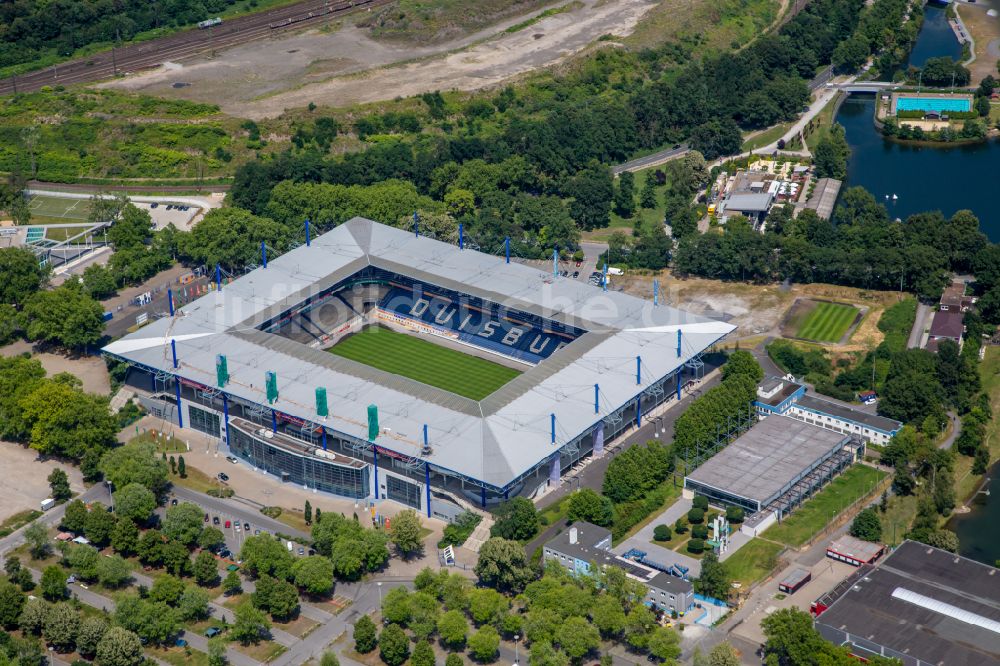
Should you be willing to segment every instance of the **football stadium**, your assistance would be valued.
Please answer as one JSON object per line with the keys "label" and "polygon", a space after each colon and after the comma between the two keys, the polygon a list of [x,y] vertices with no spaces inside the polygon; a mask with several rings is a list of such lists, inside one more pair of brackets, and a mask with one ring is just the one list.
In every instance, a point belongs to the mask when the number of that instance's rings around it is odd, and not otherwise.
{"label": "football stadium", "polygon": [[649,410],[679,397],[683,383],[702,372],[701,355],[735,327],[518,263],[357,217],[314,239],[268,262],[265,250],[259,267],[140,329],[106,346],[103,353],[130,365],[126,381],[150,411],[167,422],[218,437],[222,450],[281,481],[354,499],[390,499],[448,520],[473,503],[484,507],[515,495],[532,496],[585,456],[602,454],[605,443],[629,431]]}

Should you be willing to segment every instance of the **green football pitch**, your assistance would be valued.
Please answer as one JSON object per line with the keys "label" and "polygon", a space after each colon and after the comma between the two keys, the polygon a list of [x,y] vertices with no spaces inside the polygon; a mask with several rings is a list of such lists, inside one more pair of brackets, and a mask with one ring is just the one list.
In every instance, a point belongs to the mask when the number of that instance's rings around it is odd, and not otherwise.
{"label": "green football pitch", "polygon": [[852,325],[858,313],[857,309],[853,306],[828,302],[819,302],[816,306],[806,317],[798,329],[797,336],[804,339],[822,342],[838,342]]}
{"label": "green football pitch", "polygon": [[330,348],[329,352],[394,374],[403,376],[475,400],[481,400],[521,373],[517,370],[480,358],[434,344],[415,336],[399,333],[386,328],[373,326],[349,337]]}

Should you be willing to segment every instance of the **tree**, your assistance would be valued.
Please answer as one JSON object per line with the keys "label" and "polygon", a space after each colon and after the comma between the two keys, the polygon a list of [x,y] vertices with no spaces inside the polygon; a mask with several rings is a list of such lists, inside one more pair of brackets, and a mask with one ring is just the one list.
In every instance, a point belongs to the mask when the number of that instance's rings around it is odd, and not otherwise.
{"label": "tree", "polygon": [[[331,651],[325,651],[321,657],[319,666],[340,666],[339,660],[335,652]],[[433,666],[433,651],[432,654],[432,660],[430,666]]]}
{"label": "tree", "polygon": [[409,639],[398,624],[389,624],[382,631],[379,637],[378,642],[380,650],[380,656],[383,662],[389,666],[399,666],[409,657]]}
{"label": "tree", "polygon": [[475,567],[475,572],[481,583],[502,591],[520,591],[532,577],[531,570],[526,559],[524,548],[516,542],[501,538],[493,537],[486,541],[480,549],[478,561]]}
{"label": "tree", "polygon": [[60,468],[54,468],[48,477],[50,488],[52,498],[58,501],[62,501],[69,500],[72,496],[72,492],[70,488],[68,477],[65,471]]}
{"label": "tree", "polygon": [[166,463],[156,456],[155,445],[150,442],[135,442],[111,450],[104,454],[100,463],[100,469],[116,488],[122,488],[131,483],[141,484],[159,497],[163,496],[166,490],[168,476]]}
{"label": "tree", "polygon": [[200,585],[210,587],[215,585],[219,579],[219,575],[218,566],[212,553],[206,550],[202,550],[195,558],[192,570],[196,582]]}
{"label": "tree", "polygon": [[87,512],[86,505],[80,500],[73,500],[66,505],[64,515],[61,521],[61,526],[67,531],[78,535],[83,533],[85,527]]}
{"label": "tree", "polygon": [[83,392],[69,375],[59,375],[55,380],[42,382],[32,387],[19,401],[21,415],[30,426],[30,446],[44,455],[65,457],[80,461],[89,450],[103,451],[114,444],[118,426],[108,409],[108,398]]}
{"label": "tree", "polygon": [[637,650],[645,649],[648,645],[650,633],[656,625],[656,618],[650,609],[642,604],[635,604],[626,616],[625,639],[628,645]]}
{"label": "tree", "polygon": [[68,652],[75,649],[76,640],[80,627],[80,615],[73,607],[66,603],[57,603],[50,610],[46,618],[44,626],[44,634],[47,642],[51,644],[58,652]]}
{"label": "tree", "polygon": [[619,215],[624,218],[631,218],[635,213],[635,191],[634,174],[625,170],[618,176],[618,188],[615,194],[614,199],[615,208]]}
{"label": "tree", "polygon": [[374,650],[378,642],[375,624],[368,615],[362,615],[356,622],[354,627],[353,636],[355,643],[355,650],[362,654],[366,654]]}
{"label": "tree", "polygon": [[104,323],[102,306],[85,293],[81,283],[75,280],[69,280],[55,289],[37,292],[29,296],[21,312],[22,321],[26,335],[31,340],[45,342],[74,350],[80,350],[99,341],[103,333]]}
{"label": "tree", "polygon": [[107,507],[99,502],[95,502],[88,513],[85,523],[84,534],[88,540],[97,545],[103,545],[108,543],[116,525],[116,520],[113,514],[109,512]]}
{"label": "tree", "polygon": [[535,536],[539,528],[539,517],[532,501],[523,497],[517,497],[500,505],[495,513],[496,520],[491,530],[491,536],[511,540],[528,540]]}
{"label": "tree", "polygon": [[838,72],[855,72],[864,64],[870,54],[870,46],[867,39],[859,32],[840,42],[834,50],[832,56],[832,63]]}
{"label": "tree", "polygon": [[610,223],[610,208],[614,193],[613,183],[608,168],[594,161],[567,181],[562,194],[573,199],[570,205],[570,215],[583,230],[590,230],[607,227]]}
{"label": "tree", "polygon": [[693,507],[687,514],[687,518],[689,523],[693,525],[697,525],[703,523],[705,515],[705,510],[697,507]]}
{"label": "tree", "polygon": [[87,582],[93,581],[97,579],[97,567],[100,557],[97,550],[93,547],[89,545],[77,544],[70,544],[65,554],[65,559],[72,571],[81,579]]}
{"label": "tree", "polygon": [[25,540],[29,547],[29,553],[32,559],[43,559],[48,554],[50,547],[48,533],[44,525],[38,522],[34,522],[26,528],[23,534]]}
{"label": "tree", "polygon": [[569,617],[557,631],[557,640],[563,651],[574,661],[578,661],[600,646],[600,635],[597,629],[582,617]]}
{"label": "tree", "polygon": [[46,620],[52,605],[40,599],[36,598],[25,604],[19,619],[19,625],[23,632],[36,635],[41,634]]}
{"label": "tree", "polygon": [[230,632],[233,639],[245,645],[259,643],[270,631],[270,624],[265,613],[249,602],[244,602],[235,609],[234,616],[234,623]]}
{"label": "tree", "polygon": [[318,555],[298,559],[292,567],[292,573],[296,586],[311,595],[320,596],[328,594],[333,588],[334,567],[331,559]]}
{"label": "tree", "polygon": [[197,504],[185,502],[167,508],[162,530],[167,536],[189,547],[196,543],[203,528],[203,511]]}
{"label": "tree", "polygon": [[304,507],[304,519],[307,525],[312,524],[312,507],[310,502],[306,499]]}
{"label": "tree", "polygon": [[814,157],[817,177],[822,178],[831,178],[842,180],[846,178],[847,166],[847,161],[850,154],[850,149],[847,143],[843,127],[835,123],[817,145]]}
{"label": "tree", "polygon": [[177,603],[177,609],[180,619],[184,621],[191,621],[200,620],[208,617],[210,613],[209,602],[210,601],[208,592],[196,587],[187,587],[182,594]]}
{"label": "tree", "polygon": [[589,522],[602,527],[610,527],[613,519],[613,505],[610,499],[602,496],[590,488],[583,488],[570,495],[567,517],[570,522],[582,521]]}
{"label": "tree", "polygon": [[152,601],[157,602],[162,602],[170,606],[176,606],[185,589],[185,584],[178,577],[168,574],[162,574],[157,576],[148,594],[148,598]]}
{"label": "tree", "polygon": [[466,643],[468,632],[468,623],[463,613],[457,610],[449,610],[440,616],[438,620],[437,627],[438,632],[444,645],[452,649],[461,649]]}
{"label": "tree", "polygon": [[383,620],[388,623],[393,623],[405,626],[409,621],[411,616],[410,593],[405,587],[396,587],[389,591],[382,600],[381,610]]}
{"label": "tree", "polygon": [[111,588],[118,588],[128,583],[131,578],[131,571],[127,562],[119,555],[115,554],[110,556],[100,557],[97,563],[96,568],[97,579],[104,585]]}
{"label": "tree", "polygon": [[156,644],[165,644],[178,633],[179,623],[177,612],[164,602],[129,596],[121,599],[117,604],[114,615],[115,621],[121,627],[134,632],[144,641]]}
{"label": "tree", "polygon": [[77,651],[83,656],[88,657],[93,657],[96,653],[98,645],[108,630],[109,626],[107,620],[99,616],[86,618],[81,622],[76,642]]}
{"label": "tree", "polygon": [[654,527],[654,540],[659,541],[669,541],[672,537],[671,528],[667,525],[661,524]]}
{"label": "tree", "polygon": [[186,464],[183,456],[181,455],[178,459],[177,474],[182,478],[186,478]]}
{"label": "tree", "polygon": [[464,662],[458,654],[454,653],[450,653],[446,659],[445,666],[464,666]]}
{"label": "tree", "polygon": [[389,531],[389,537],[405,559],[422,550],[423,546],[421,539],[421,523],[415,511],[407,510],[399,513],[392,518]]}
{"label": "tree", "polygon": [[240,552],[240,557],[243,561],[243,570],[251,576],[269,575],[276,578],[287,579],[290,575],[294,557],[280,541],[266,534],[246,538]]}
{"label": "tree", "polygon": [[731,523],[737,524],[743,522],[745,517],[745,513],[742,507],[741,507],[731,505],[726,507],[726,520]]}
{"label": "tree", "polygon": [[6,247],[0,249],[0,273],[5,277],[0,286],[0,303],[15,305],[23,305],[31,295],[39,290],[47,275],[47,267],[41,267],[37,258],[28,248]]}
{"label": "tree", "polygon": [[435,666],[435,656],[432,648],[427,640],[420,640],[415,645],[410,660],[410,666]]}
{"label": "tree", "polygon": [[876,542],[881,540],[882,536],[882,529],[880,520],[877,511],[871,508],[865,508],[857,515],[852,523],[850,530],[850,535],[866,541]]}
{"label": "tree", "polygon": [[681,652],[679,645],[679,636],[674,630],[666,627],[656,627],[649,637],[648,647],[650,654],[654,656],[662,662],[676,659],[680,656]]}
{"label": "tree", "polygon": [[107,267],[97,264],[92,264],[85,268],[82,277],[82,281],[84,289],[89,296],[96,300],[102,300],[110,297],[116,294],[118,287],[118,280],[114,272]]}
{"label": "tree", "polygon": [[509,604],[506,598],[495,590],[487,588],[478,588],[472,590],[468,593],[469,613],[477,625],[488,623],[495,624],[508,608]]}
{"label": "tree", "polygon": [[736,350],[730,354],[726,362],[722,367],[722,374],[724,379],[739,375],[748,377],[756,384],[760,382],[764,376],[764,371],[751,353],[744,350]]}
{"label": "tree", "polygon": [[279,580],[267,575],[263,575],[257,580],[256,589],[252,596],[253,604],[258,608],[268,611],[274,620],[282,620],[291,617],[298,611],[299,605],[298,594],[293,584],[283,580]]}
{"label": "tree", "polygon": [[656,180],[653,171],[647,171],[645,177],[643,186],[640,195],[640,204],[643,209],[654,209],[658,204],[656,190]]}
{"label": "tree", "polygon": [[234,207],[213,209],[188,233],[180,235],[178,247],[179,254],[197,264],[212,266],[219,264],[228,271],[237,271],[250,264],[259,263],[261,242],[265,242],[270,251],[280,253],[287,248],[288,232],[284,226],[269,218],[259,217],[245,210]]}
{"label": "tree", "polygon": [[239,575],[236,571],[229,571],[223,581],[223,588],[224,594],[231,596],[231,595],[239,593],[242,589],[242,584]]}
{"label": "tree", "polygon": [[124,519],[117,521],[111,536],[111,543],[113,550],[126,556],[134,554],[137,549],[139,541],[139,531],[137,526],[131,520]]}
{"label": "tree", "polygon": [[742,133],[738,125],[730,118],[710,120],[694,128],[690,134],[689,143],[692,148],[702,154],[705,159],[711,160],[724,155],[735,154],[739,152],[743,142]]}
{"label": "tree", "polygon": [[213,526],[209,526],[204,528],[198,538],[198,546],[205,550],[214,551],[225,544],[225,538],[221,530]]}
{"label": "tree", "polygon": [[141,666],[145,661],[142,643],[137,635],[120,627],[110,627],[97,645],[96,654],[96,663],[100,666]]}
{"label": "tree", "polygon": [[144,523],[149,520],[157,505],[156,497],[149,489],[138,483],[131,483],[115,492],[115,507],[118,515],[138,523]]}
{"label": "tree", "polygon": [[470,656],[479,661],[485,662],[493,660],[499,647],[500,638],[496,629],[490,625],[485,625],[469,638],[468,643]]}
{"label": "tree", "polygon": [[4,580],[0,580],[0,626],[9,629],[16,627],[18,621],[26,602],[26,598],[19,588],[10,582]]}
{"label": "tree", "polygon": [[62,568],[56,565],[50,565],[43,570],[40,582],[40,589],[44,598],[50,601],[58,601],[68,597],[67,581],[67,577]]}
{"label": "tree", "polygon": [[694,582],[694,590],[701,594],[723,600],[728,597],[731,581],[724,565],[720,562],[713,551],[704,556],[701,561],[701,574]]}
{"label": "tree", "polygon": [[225,666],[228,662],[228,658],[226,654],[227,645],[225,639],[221,636],[216,636],[208,640],[208,650],[207,654],[208,662],[208,666]]}

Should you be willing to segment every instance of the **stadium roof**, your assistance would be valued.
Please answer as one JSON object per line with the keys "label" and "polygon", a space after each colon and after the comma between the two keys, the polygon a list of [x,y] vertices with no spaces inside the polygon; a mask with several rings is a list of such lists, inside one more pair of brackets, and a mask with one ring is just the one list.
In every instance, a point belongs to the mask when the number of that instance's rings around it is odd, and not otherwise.
{"label": "stadium roof", "polygon": [[[104,348],[105,352],[148,368],[208,386],[216,385],[216,354],[225,354],[230,378],[224,391],[252,403],[266,404],[264,372],[277,372],[279,396],[272,407],[280,412],[317,423],[364,441],[367,437],[366,406],[377,404],[382,432],[374,443],[408,457],[420,457],[423,424],[428,424],[432,454],[422,458],[440,467],[502,488],[733,330],[734,326],[616,292],[606,292],[585,283],[453,245],[360,218],[355,218],[230,283],[179,309],[174,317],[160,319]],[[478,402],[256,329],[264,322],[370,265],[390,270],[424,282],[581,327],[589,332]],[[324,421],[315,414],[315,387],[327,388],[331,415]],[[175,340],[180,367],[173,369],[169,341]],[[594,411],[594,383],[601,385],[599,412]],[[550,417],[556,414],[556,446],[551,445]],[[636,383],[636,357],[641,356],[642,384]],[[677,330],[682,330],[680,357],[677,353]]]}
{"label": "stadium roof", "polygon": [[760,421],[687,476],[688,479],[737,496],[758,502],[763,506],[771,502],[806,472],[820,459],[832,450],[839,448],[848,436],[784,416],[772,415]]}
{"label": "stadium roof", "polygon": [[905,541],[878,565],[860,577],[816,619],[816,625],[830,639],[848,634],[852,643],[877,653],[883,647],[893,651],[885,656],[905,655],[922,663],[961,666],[978,666],[1000,663],[1000,576],[993,567],[912,541]]}

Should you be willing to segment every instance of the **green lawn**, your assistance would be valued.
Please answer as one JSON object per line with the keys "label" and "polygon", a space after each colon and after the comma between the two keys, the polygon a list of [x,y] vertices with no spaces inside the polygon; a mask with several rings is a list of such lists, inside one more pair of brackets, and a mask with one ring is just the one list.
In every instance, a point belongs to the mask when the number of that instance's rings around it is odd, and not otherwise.
{"label": "green lawn", "polygon": [[806,317],[797,331],[797,337],[823,342],[838,342],[848,330],[856,318],[858,311],[854,306],[827,302],[819,302],[816,306]]}
{"label": "green lawn", "polygon": [[788,121],[763,130],[751,137],[745,139],[741,147],[741,151],[746,151],[755,150],[775,142],[782,138],[791,128],[796,121]]}
{"label": "green lawn", "polygon": [[831,482],[818,493],[794,510],[791,515],[778,524],[772,526],[762,534],[765,538],[792,546],[799,546],[805,543],[817,533],[842,511],[862,497],[870,493],[887,474],[883,471],[864,465],[856,464]]}
{"label": "green lawn", "polygon": [[329,349],[330,353],[421,382],[475,400],[481,400],[521,373],[517,370],[477,357],[439,346],[415,336],[400,333],[381,327],[371,327],[351,336]]}
{"label": "green lawn", "polygon": [[2,523],[0,523],[0,537],[4,537],[23,527],[41,516],[42,512],[38,510],[28,509],[17,513],[9,517]]}
{"label": "green lawn", "polygon": [[783,548],[780,544],[759,538],[754,538],[725,560],[724,564],[727,572],[734,582],[740,582],[743,588],[747,588],[771,571],[775,566],[778,555]]}

